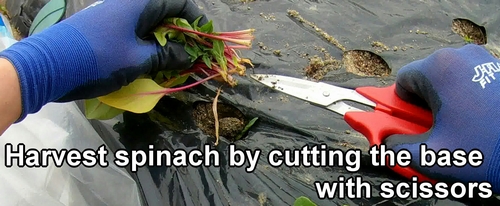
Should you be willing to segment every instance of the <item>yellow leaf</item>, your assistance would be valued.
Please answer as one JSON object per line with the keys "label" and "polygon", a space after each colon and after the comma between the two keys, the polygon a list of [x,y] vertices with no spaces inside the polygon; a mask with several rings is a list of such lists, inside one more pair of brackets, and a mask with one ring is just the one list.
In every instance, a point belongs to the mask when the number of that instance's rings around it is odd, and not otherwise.
{"label": "yellow leaf", "polygon": [[86,99],[84,103],[85,107],[85,115],[88,119],[92,119],[105,120],[111,119],[124,112],[124,110],[121,110],[110,106],[101,102],[96,98],[92,99]]}
{"label": "yellow leaf", "polygon": [[150,79],[137,79],[128,85],[123,87],[119,90],[104,96],[97,98],[102,102],[110,106],[135,113],[145,113],[151,111],[162,97],[166,94],[160,91],[165,91],[166,89],[158,85],[157,83]]}
{"label": "yellow leaf", "polygon": [[188,72],[187,74],[181,75],[177,77],[172,78],[169,80],[161,84],[162,87],[169,88],[182,84],[188,79],[190,74]]}
{"label": "yellow leaf", "polygon": [[250,59],[243,58],[239,60],[242,61],[240,62],[246,63],[252,66],[253,68],[254,66],[251,61]]}

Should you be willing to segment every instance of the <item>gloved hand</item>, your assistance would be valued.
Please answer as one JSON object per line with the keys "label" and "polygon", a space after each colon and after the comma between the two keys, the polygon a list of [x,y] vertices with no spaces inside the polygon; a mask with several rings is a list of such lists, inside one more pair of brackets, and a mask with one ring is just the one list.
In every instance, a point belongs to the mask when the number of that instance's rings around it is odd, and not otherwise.
{"label": "gloved hand", "polygon": [[6,58],[15,66],[20,80],[22,103],[22,113],[17,122],[25,118],[27,114],[34,113],[40,110],[43,105],[50,102],[64,102],[101,96],[117,90],[133,81],[142,74],[152,71],[168,69],[186,69],[192,65],[189,56],[185,51],[183,45],[170,42],[163,48],[156,41],[152,32],[157,25],[166,17],[180,17],[192,22],[197,18],[203,15],[200,25],[209,22],[192,0],[107,0],[96,2],[87,8],[48,28],[13,45],[0,53],[0,57]]}
{"label": "gloved hand", "polygon": [[[494,193],[500,193],[500,62],[481,46],[470,44],[458,49],[447,48],[439,50],[424,59],[413,62],[403,67],[398,74],[396,84],[396,92],[403,99],[409,102],[426,105],[432,111],[434,118],[434,125],[430,131],[424,134],[415,136],[401,135],[394,135],[385,139],[386,146],[396,151],[407,148],[412,154],[412,160],[411,167],[430,178],[451,183],[458,182],[481,182],[486,181],[492,184]],[[464,167],[420,167],[420,155],[419,148],[422,143],[427,144],[427,150],[431,149],[437,152],[445,148],[451,152],[461,149],[468,152],[474,148],[483,152],[483,164],[475,168],[468,165]]]}

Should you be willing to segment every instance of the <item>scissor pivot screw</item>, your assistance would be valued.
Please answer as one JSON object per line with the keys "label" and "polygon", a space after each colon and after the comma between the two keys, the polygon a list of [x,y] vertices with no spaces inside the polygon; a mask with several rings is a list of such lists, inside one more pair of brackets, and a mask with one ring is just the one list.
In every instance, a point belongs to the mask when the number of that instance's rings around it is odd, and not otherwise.
{"label": "scissor pivot screw", "polygon": [[323,96],[327,97],[331,94],[327,91],[324,91],[323,94]]}

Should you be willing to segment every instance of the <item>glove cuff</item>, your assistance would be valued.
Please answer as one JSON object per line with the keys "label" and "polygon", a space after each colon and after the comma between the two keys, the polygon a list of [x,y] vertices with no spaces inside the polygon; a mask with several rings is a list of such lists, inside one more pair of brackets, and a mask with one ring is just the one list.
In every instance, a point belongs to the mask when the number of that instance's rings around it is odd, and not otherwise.
{"label": "glove cuff", "polygon": [[78,86],[93,79],[97,79],[98,73],[96,59],[89,44],[81,33],[70,25],[59,23],[48,28],[44,31],[38,34],[29,37],[18,42],[1,52],[0,56],[9,60],[14,66],[17,72],[19,79],[21,91],[22,107],[22,113],[16,123],[20,122],[29,114],[38,112],[45,104],[56,100]]}

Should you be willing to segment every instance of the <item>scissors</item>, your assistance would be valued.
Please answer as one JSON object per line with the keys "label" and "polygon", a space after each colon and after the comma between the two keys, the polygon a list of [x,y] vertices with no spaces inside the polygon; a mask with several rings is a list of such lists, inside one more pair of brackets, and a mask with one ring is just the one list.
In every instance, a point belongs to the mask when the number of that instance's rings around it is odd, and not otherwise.
{"label": "scissors", "polygon": [[[371,146],[377,145],[379,147],[388,136],[395,134],[420,134],[426,132],[432,127],[433,121],[433,117],[430,111],[407,102],[399,98],[395,91],[395,84],[387,87],[361,87],[354,89],[348,89],[321,82],[317,82],[286,76],[266,74],[253,74],[251,77],[261,83],[274,89],[289,95],[309,102],[344,116],[344,119],[352,128],[365,136],[369,142]],[[391,170],[409,179],[416,175],[420,182],[425,181],[436,183],[436,181],[425,176],[410,167],[402,167],[397,165],[395,167],[387,165]],[[367,111],[349,105],[343,102],[343,100],[349,100],[374,108],[374,111]]]}

